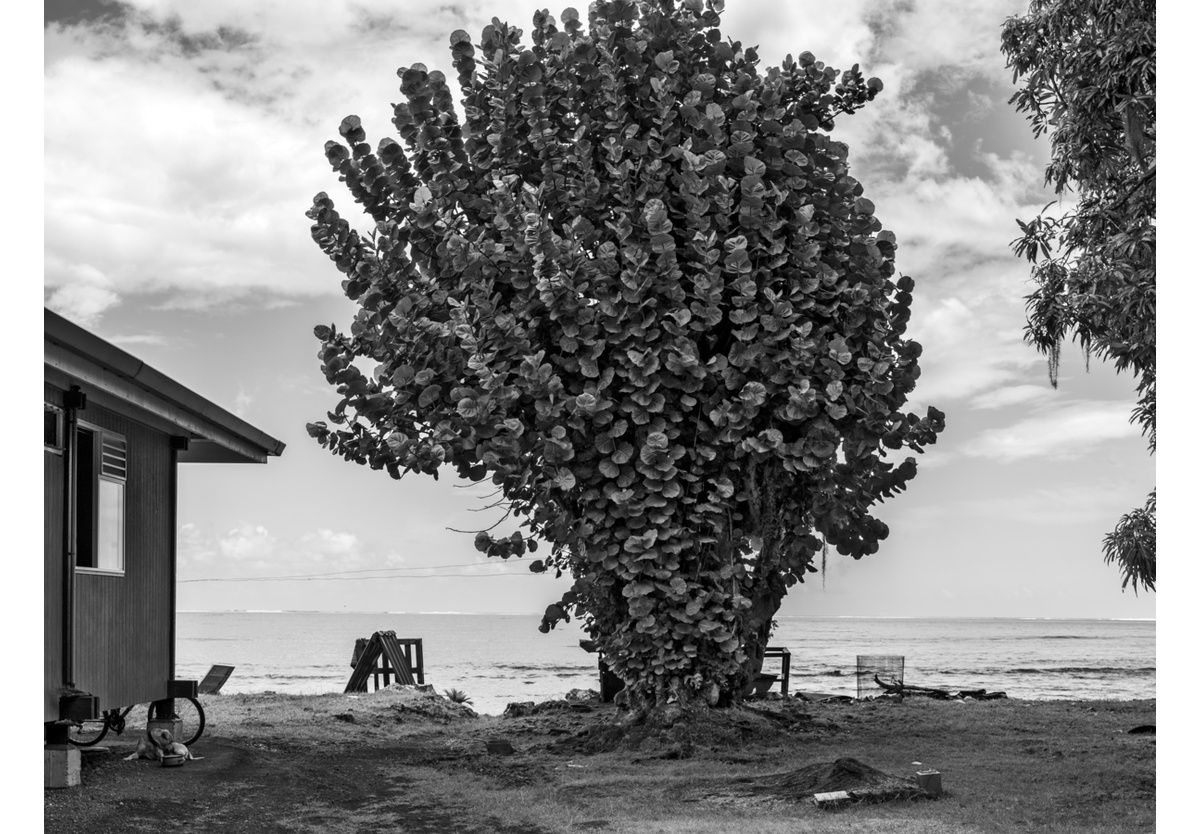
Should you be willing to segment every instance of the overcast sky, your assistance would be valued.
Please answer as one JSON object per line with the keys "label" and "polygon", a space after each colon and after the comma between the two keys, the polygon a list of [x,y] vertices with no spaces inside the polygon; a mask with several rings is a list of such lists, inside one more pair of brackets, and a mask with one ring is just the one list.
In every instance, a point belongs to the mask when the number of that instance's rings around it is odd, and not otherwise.
{"label": "overcast sky", "polygon": [[[181,472],[179,602],[181,610],[276,609],[540,612],[566,585],[529,574],[523,562],[487,563],[464,532],[491,523],[475,492],[413,474],[401,481],[328,455],[304,431],[338,401],[319,371],[313,325],[347,326],[356,308],[340,294],[340,274],[311,240],[305,212],[316,192],[327,191],[349,219],[355,204],[324,161],[323,146],[346,114],[360,115],[372,143],[392,133],[390,103],[400,98],[396,68],[418,62],[451,74],[449,34],[460,27],[476,36],[494,14],[526,29],[539,3],[516,0],[311,2],[254,0],[46,2],[44,34],[44,304],[289,444],[265,466],[191,465]],[[913,408],[935,405],[947,414],[947,427],[907,491],[879,509],[893,532],[878,553],[858,561],[832,554],[826,572],[791,593],[781,614],[1155,618],[1155,594],[1121,592],[1119,571],[1101,560],[1102,537],[1155,486],[1155,461],[1129,417],[1135,381],[1066,347],[1057,391],[1049,386],[1044,358],[1022,342],[1023,296],[1031,292],[1027,266],[1010,254],[1017,225],[1055,197],[1041,188],[1048,149],[1006,103],[1014,88],[999,49],[999,26],[1026,4],[1007,0],[805,3],[729,0],[721,30],[759,51],[764,67],[806,50],[841,70],[858,61],[885,89],[865,111],[840,119],[833,135],[849,144],[851,169],[899,243],[898,266],[917,282],[909,335],[925,346]]]}

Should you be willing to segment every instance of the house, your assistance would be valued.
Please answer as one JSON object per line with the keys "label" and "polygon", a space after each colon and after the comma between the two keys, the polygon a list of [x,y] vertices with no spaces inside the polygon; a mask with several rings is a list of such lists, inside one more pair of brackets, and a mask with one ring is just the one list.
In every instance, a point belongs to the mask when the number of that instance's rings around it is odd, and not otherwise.
{"label": "house", "polygon": [[44,651],[44,715],[48,745],[63,742],[60,719],[96,717],[103,710],[193,694],[195,683],[175,680],[176,494],[179,463],[263,463],[282,452],[284,444],[114,346],[46,309],[44,315]]}

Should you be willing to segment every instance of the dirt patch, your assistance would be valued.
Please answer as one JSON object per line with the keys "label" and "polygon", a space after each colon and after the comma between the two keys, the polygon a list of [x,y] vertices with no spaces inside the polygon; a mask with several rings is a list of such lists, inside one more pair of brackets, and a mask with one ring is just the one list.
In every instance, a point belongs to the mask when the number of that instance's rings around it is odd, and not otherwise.
{"label": "dirt patch", "polygon": [[569,724],[580,725],[579,716],[573,716],[573,721],[560,723],[561,731],[553,746],[560,753],[594,754],[618,751],[637,752],[641,758],[687,759],[698,748],[715,753],[729,753],[749,747],[774,747],[795,736],[815,732],[835,731],[837,726],[826,720],[815,719],[801,702],[792,700],[750,702],[730,709],[695,709],[674,715],[668,725],[662,722],[630,723],[614,709],[598,709],[573,732],[569,732]]}
{"label": "dirt patch", "polygon": [[[417,785],[432,769],[470,780],[484,779],[509,790],[545,783],[567,758],[612,752],[631,754],[632,762],[691,758],[698,749],[707,754],[775,743],[794,733],[811,732],[816,724],[800,702],[761,703],[732,710],[703,710],[682,717],[669,727],[630,724],[615,706],[584,698],[520,706],[504,718],[476,716],[470,708],[441,697],[430,687],[393,687],[366,695],[299,697],[268,695],[229,696],[210,706],[210,729],[192,751],[203,758],[179,768],[164,768],[149,760],[124,761],[136,744],[136,732],[106,739],[106,747],[84,751],[83,789],[45,792],[45,828],[59,832],[150,832],[186,820],[197,830],[272,832],[494,832],[539,831],[447,807],[444,801],[423,802]],[[509,741],[513,755],[488,754],[488,741]],[[236,738],[221,730],[235,725]]]}
{"label": "dirt patch", "polygon": [[[895,830],[1086,832],[1093,834],[1150,830],[1154,824],[1155,734],[1129,734],[1128,729],[1155,723],[1154,702],[1021,703],[1017,701],[819,704],[792,699],[757,702],[664,726],[628,725],[614,706],[591,703],[587,711],[556,703],[523,717],[469,716],[425,693],[383,691],[366,695],[228,695],[205,699],[208,727],[193,751],[204,758],[175,769],[121,758],[134,750],[137,732],[105,738],[109,753],[88,753],[81,788],[44,791],[44,830],[57,832],[156,832],[183,824],[190,830],[274,834],[278,832],[499,832],[503,834],[609,830],[616,834],[638,834],[654,828],[714,834],[737,829],[847,831],[847,820],[857,819],[862,830],[875,830],[871,808],[857,803],[832,815],[804,797],[871,781],[867,768],[911,780],[913,760],[925,761],[942,773],[945,792],[939,801],[888,806],[914,826]],[[488,753],[488,741],[508,741],[510,754]],[[846,757],[864,764],[853,783]]]}
{"label": "dirt patch", "polygon": [[45,791],[45,829],[56,834],[161,831],[185,822],[190,830],[258,833],[291,832],[473,832],[539,832],[530,826],[513,827],[503,821],[453,807],[443,799],[424,798],[416,786],[427,769],[449,760],[483,756],[482,734],[473,730],[483,722],[470,708],[441,697],[430,687],[393,687],[369,695],[285,696],[263,694],[212,698],[207,706],[210,726],[191,750],[200,759],[169,769],[151,760],[124,760],[135,748],[140,729],[106,738],[103,746],[83,750],[82,788]]}
{"label": "dirt patch", "polygon": [[83,770],[84,789],[45,792],[45,830],[61,833],[159,832],[185,823],[188,830],[272,834],[276,832],[430,832],[461,832],[465,834],[537,832],[528,826],[513,827],[498,819],[468,818],[463,811],[425,801],[404,769],[444,759],[449,751],[435,746],[388,744],[373,746],[369,751],[336,746],[320,749],[233,742],[225,739],[200,741],[195,751],[204,757],[179,768],[164,768],[149,760],[123,761],[124,748],[87,753]]}

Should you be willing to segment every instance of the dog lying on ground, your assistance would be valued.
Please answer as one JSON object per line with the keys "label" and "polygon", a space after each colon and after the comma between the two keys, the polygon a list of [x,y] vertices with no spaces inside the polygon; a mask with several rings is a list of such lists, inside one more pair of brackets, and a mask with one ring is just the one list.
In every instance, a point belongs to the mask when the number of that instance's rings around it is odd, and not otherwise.
{"label": "dog lying on ground", "polygon": [[186,746],[179,742],[175,742],[170,731],[160,728],[156,728],[147,731],[146,735],[139,739],[135,752],[124,759],[133,760],[143,758],[161,761],[164,757],[177,755],[182,756],[187,760],[199,760],[203,758],[194,756]]}

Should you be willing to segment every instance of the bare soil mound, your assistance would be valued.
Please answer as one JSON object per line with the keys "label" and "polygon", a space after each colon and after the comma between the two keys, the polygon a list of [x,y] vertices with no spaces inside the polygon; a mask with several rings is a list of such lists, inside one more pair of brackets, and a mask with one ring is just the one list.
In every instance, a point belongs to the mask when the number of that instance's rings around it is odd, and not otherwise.
{"label": "bare soil mound", "polygon": [[468,705],[449,700],[438,693],[432,685],[412,685],[392,684],[368,696],[375,702],[376,706],[387,710],[397,717],[406,716],[419,716],[444,724],[463,719],[473,719],[478,717],[474,710]]}
{"label": "bare soil mound", "polygon": [[751,804],[769,800],[792,802],[810,800],[820,794],[840,794],[840,798],[824,807],[830,807],[859,802],[880,802],[934,798],[919,786],[915,778],[901,777],[886,773],[851,757],[844,757],[831,762],[814,763],[796,770],[770,774],[737,778],[707,785],[692,796],[695,800],[727,804]]}
{"label": "bare soil mound", "polygon": [[792,771],[747,779],[736,784],[749,794],[768,794],[799,799],[812,797],[816,794],[841,791],[856,794],[871,795],[881,798],[918,798],[926,795],[914,779],[890,775],[851,757],[844,757],[828,763],[817,763]]}

